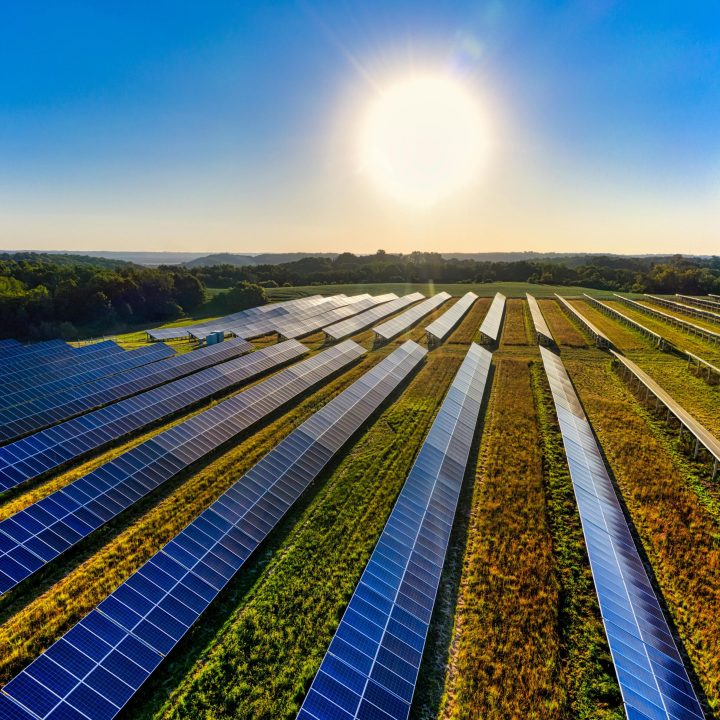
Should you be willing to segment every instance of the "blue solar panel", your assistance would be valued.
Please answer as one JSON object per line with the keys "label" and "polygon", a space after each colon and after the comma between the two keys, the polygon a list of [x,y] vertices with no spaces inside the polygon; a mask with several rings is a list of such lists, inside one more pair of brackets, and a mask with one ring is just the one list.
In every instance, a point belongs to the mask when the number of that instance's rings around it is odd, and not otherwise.
{"label": "blue solar panel", "polygon": [[[49,471],[162,419],[167,419],[175,413],[196,403],[228,390],[266,371],[305,354],[308,349],[296,342],[287,342],[265,348],[244,357],[239,357],[214,365],[215,361],[234,356],[238,352],[252,349],[251,345],[242,340],[225,342],[226,352],[205,350],[197,351],[192,367],[199,371],[40,432],[0,448],[0,491],[9,489],[29,479],[38,477]],[[186,364],[183,368],[189,373],[191,368]],[[192,360],[191,355],[185,355],[186,360]]]}
{"label": "blue solar panel", "polygon": [[60,422],[115,401],[185,375],[198,369],[236,356],[252,349],[250,344],[242,340],[234,341],[176,356],[171,349],[161,345],[161,352],[169,356],[165,359],[91,382],[5,409],[0,416],[0,442],[6,442]]}
{"label": "blue solar panel", "polygon": [[605,630],[628,718],[665,720],[669,718],[702,720],[704,716],[679,652],[644,567],[591,428],[560,357],[540,347],[556,409]]}
{"label": "blue solar panel", "polygon": [[195,520],[73,628],[5,686],[4,692],[19,708],[14,720],[25,720],[19,706],[33,710],[39,720],[86,717],[95,720],[111,720],[167,655],[323,468],[400,383],[419,365],[427,351],[408,341],[298,427]]}
{"label": "blue solar panel", "polygon": [[145,346],[129,351],[89,358],[87,362],[79,363],[74,360],[70,368],[52,369],[44,368],[41,373],[34,369],[28,378],[22,381],[8,382],[4,388],[6,392],[0,399],[0,418],[3,418],[3,411],[7,408],[39,398],[44,398],[55,393],[105,377],[119,373],[173,356],[175,351],[162,343],[151,346]]}
{"label": "blue solar panel", "polygon": [[[300,394],[352,363],[366,351],[351,340],[305,360],[149,439],[101,466],[92,472],[13,515],[0,523],[0,593],[6,592],[165,482],[294,399]],[[264,360],[266,370],[276,362],[271,355]]]}
{"label": "blue solar panel", "polygon": [[306,697],[298,717],[303,720],[327,720],[361,718],[392,718],[405,720],[408,716],[460,492],[485,390],[492,357],[490,352],[473,344],[454,379],[405,483]]}
{"label": "blue solar panel", "polygon": [[426,315],[437,308],[451,298],[450,294],[446,292],[441,292],[427,299],[395,317],[380,325],[374,327],[373,330],[377,337],[383,340],[389,340],[406,331]]}
{"label": "blue solar panel", "polygon": [[75,348],[60,340],[54,340],[23,346],[18,350],[11,349],[0,357],[0,375],[4,376],[21,368],[38,366],[64,356],[70,356]]}

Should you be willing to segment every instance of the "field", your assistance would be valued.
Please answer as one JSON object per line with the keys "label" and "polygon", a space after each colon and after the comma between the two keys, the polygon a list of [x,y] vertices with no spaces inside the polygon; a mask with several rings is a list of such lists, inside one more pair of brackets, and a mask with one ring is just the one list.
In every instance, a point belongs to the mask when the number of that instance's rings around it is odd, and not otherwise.
{"label": "field", "polygon": [[[482,296],[444,343],[429,352],[419,369],[396,391],[327,466],[118,716],[123,720],[200,719],[289,720],[295,717],[443,398],[497,290],[510,297],[461,494],[412,705],[411,720],[535,718],[539,720],[620,720],[625,714],[595,590],[556,413],[524,294],[535,294],[596,436],[646,567],[708,718],[720,717],[720,479],[712,480],[704,457],[694,459],[690,442],[623,379],[608,353],[595,348],[585,332],[551,296],[554,292],[581,297],[585,289],[503,283],[441,286],[371,285],[272,289],[273,300],[316,294],[372,292],[476,292]],[[452,300],[387,345],[374,346],[371,329],[353,338],[369,351],[362,359],[161,486],[0,599],[0,684],[7,682],[67,631],[301,423],[409,338],[424,344],[424,327],[452,305]],[[720,388],[691,373],[682,357],[655,349],[643,335],[578,299],[573,304],[715,435],[720,437]],[[220,398],[190,408],[43,479],[0,495],[1,521],[165,429],[218,403]],[[717,362],[717,348],[618,303],[618,308],[681,346]],[[312,356],[326,347],[321,332],[303,339]],[[143,331],[117,338],[127,348],[145,343]],[[276,342],[269,336],[253,342],[259,348]],[[178,351],[191,351],[191,343],[177,342]]]}

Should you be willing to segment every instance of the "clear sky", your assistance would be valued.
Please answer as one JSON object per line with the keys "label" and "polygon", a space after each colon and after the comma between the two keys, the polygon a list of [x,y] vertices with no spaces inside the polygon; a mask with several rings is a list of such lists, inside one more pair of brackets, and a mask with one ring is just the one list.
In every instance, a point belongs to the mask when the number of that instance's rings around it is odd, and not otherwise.
{"label": "clear sky", "polygon": [[[720,3],[715,0],[492,0],[485,2],[314,0],[279,2],[168,0],[25,0],[4,3],[0,25],[0,247],[4,249],[175,250],[219,252],[427,250],[476,252],[504,250],[720,253]],[[358,167],[358,129],[370,103],[387,85],[418,73],[447,74],[462,81],[482,109],[488,148],[479,179],[429,208],[408,206],[381,192]]]}

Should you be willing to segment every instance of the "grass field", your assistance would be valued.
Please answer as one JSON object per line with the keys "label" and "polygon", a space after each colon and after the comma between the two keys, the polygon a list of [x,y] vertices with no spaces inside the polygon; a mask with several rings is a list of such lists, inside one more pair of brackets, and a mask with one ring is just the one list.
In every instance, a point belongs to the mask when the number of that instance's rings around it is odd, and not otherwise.
{"label": "grass field", "polygon": [[[599,611],[559,429],[524,296],[526,289],[541,297],[541,307],[597,436],[663,603],[696,680],[709,703],[709,717],[720,718],[720,484],[709,480],[707,466],[692,460],[663,415],[654,413],[624,382],[607,353],[592,346],[584,330],[549,295],[556,290],[579,296],[583,289],[506,284],[474,286],[343,286],[277,289],[274,299],[291,297],[282,293],[432,292],[445,289],[457,296],[471,289],[483,295],[450,336],[319,477],[120,715],[121,720],[241,719],[278,720],[294,717],[446,390],[498,289],[510,296],[484,414],[475,438],[412,707],[412,720],[468,720],[525,717],[540,720],[620,720],[624,714]],[[451,300],[398,339],[374,350],[371,329],[354,338],[371,351],[358,363],[145,498],[0,600],[0,683],[4,683],[99,602],[299,424],[408,338],[424,343],[424,327],[453,304]],[[579,300],[572,300],[582,312],[714,432],[720,435],[720,390],[688,371],[681,357],[658,351],[640,334]],[[47,478],[0,497],[1,520],[161,430],[217,402],[213,400]],[[661,334],[711,360],[712,347],[661,322]],[[301,340],[314,354],[324,346],[321,332]],[[142,330],[119,338],[127,346],[144,343]],[[269,337],[254,341],[257,348],[276,341]],[[638,319],[649,327],[653,319],[638,312]]]}

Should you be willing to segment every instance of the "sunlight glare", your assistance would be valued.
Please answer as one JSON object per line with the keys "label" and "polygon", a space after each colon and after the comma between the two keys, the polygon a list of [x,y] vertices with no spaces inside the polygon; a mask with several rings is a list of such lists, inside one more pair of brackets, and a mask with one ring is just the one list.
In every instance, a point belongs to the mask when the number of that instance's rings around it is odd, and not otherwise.
{"label": "sunlight glare", "polygon": [[447,77],[431,76],[409,79],[391,86],[374,101],[364,119],[360,140],[360,167],[370,175],[379,188],[398,200],[417,206],[430,206],[471,183],[477,176],[480,164],[485,154],[485,130],[477,102],[460,84]]}

